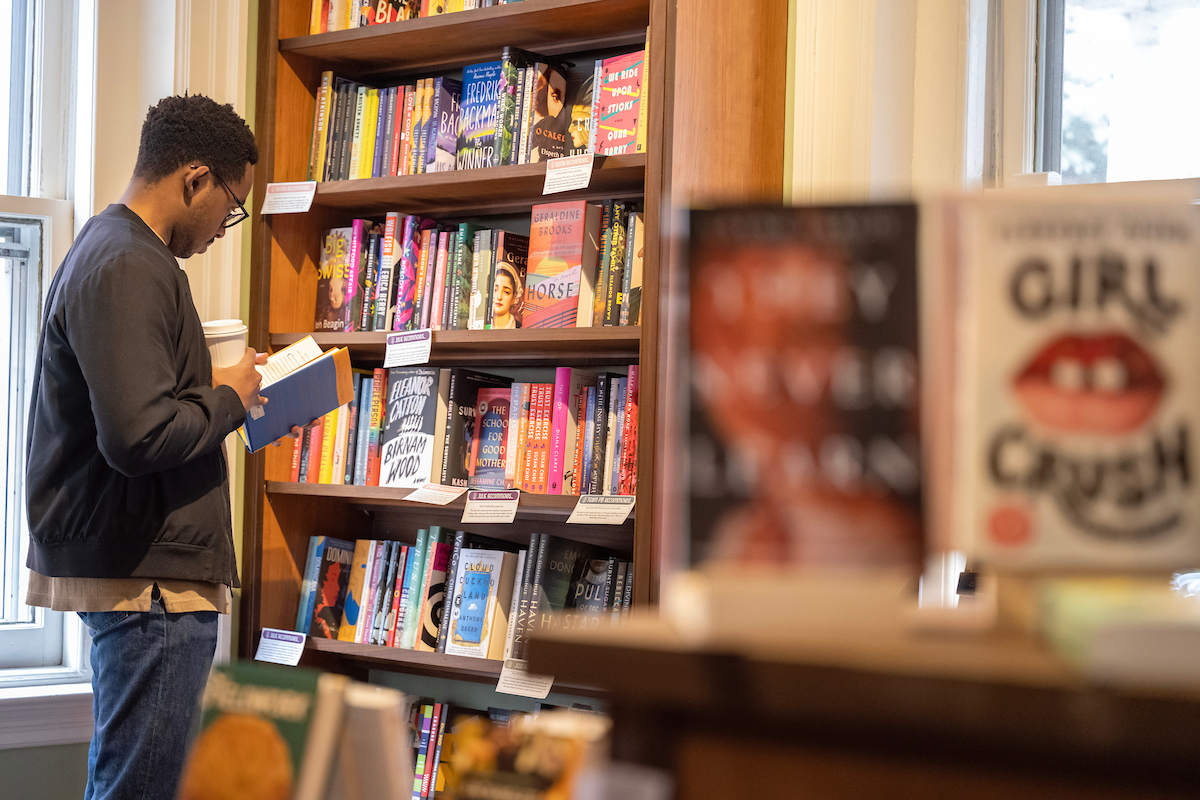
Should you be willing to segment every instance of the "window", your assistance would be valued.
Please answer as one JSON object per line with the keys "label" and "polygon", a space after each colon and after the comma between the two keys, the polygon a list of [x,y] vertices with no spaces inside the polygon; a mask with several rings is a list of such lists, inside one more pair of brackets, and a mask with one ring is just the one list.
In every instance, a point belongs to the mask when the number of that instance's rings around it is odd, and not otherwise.
{"label": "window", "polygon": [[[14,0],[0,5],[0,105],[6,113],[0,128],[0,416],[0,470],[5,482],[0,507],[0,669],[0,697],[9,687],[86,680],[86,632],[75,616],[24,606],[27,576],[24,564],[28,544],[24,481],[26,418],[42,307],[52,272],[65,255],[72,237],[73,143],[81,110],[76,91],[83,61],[76,56],[95,9],[88,0]],[[84,126],[90,137],[90,122]]]}

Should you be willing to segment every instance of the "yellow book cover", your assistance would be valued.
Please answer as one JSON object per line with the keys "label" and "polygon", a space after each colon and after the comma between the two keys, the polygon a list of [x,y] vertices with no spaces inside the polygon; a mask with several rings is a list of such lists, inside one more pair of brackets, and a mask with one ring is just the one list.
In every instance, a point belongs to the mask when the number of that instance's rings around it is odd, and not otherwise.
{"label": "yellow book cover", "polygon": [[338,641],[355,642],[357,626],[362,609],[363,595],[366,588],[365,574],[372,543],[368,538],[355,541],[355,547],[341,623],[338,630]]}
{"label": "yellow book cover", "polygon": [[312,161],[309,180],[322,180],[327,156],[329,127],[334,98],[332,89],[334,75],[332,71],[326,71],[322,73],[321,83],[316,100],[317,111],[314,134],[314,157]]}
{"label": "yellow book cover", "polygon": [[321,459],[321,467],[319,479],[319,484],[332,484],[333,462],[333,456],[338,424],[339,410],[336,408],[332,411],[327,413],[324,417]]}
{"label": "yellow book cover", "polygon": [[368,178],[372,177],[378,117],[379,97],[379,90],[375,88],[369,88],[366,93],[363,112],[362,135],[359,149],[358,178]]}
{"label": "yellow book cover", "polygon": [[644,153],[648,150],[646,145],[648,129],[649,88],[650,84],[650,29],[648,26],[645,53],[642,69],[642,80],[635,146],[635,153]]}
{"label": "yellow book cover", "polygon": [[350,153],[350,163],[347,175],[352,179],[358,177],[358,173],[362,150],[361,146],[367,90],[367,86],[358,86],[354,104],[354,122],[352,130]]}

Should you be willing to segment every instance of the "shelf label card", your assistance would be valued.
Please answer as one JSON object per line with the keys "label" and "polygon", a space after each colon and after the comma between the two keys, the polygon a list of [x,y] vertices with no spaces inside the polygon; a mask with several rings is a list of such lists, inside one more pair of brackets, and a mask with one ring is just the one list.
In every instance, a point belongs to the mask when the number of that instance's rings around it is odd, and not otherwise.
{"label": "shelf label card", "polygon": [[511,524],[515,519],[520,498],[520,490],[468,490],[461,523],[494,524]]}
{"label": "shelf label card", "polygon": [[297,666],[305,647],[306,635],[298,632],[269,628],[262,628],[259,645],[254,660],[291,666]]}
{"label": "shelf label card", "polygon": [[317,184],[316,180],[284,183],[268,183],[266,191],[266,195],[260,213],[264,215],[273,214],[303,213],[309,210],[315,195]]}
{"label": "shelf label card", "polygon": [[584,155],[568,156],[551,159],[547,161],[545,180],[543,190],[543,195],[588,188],[594,164],[594,153]]}
{"label": "shelf label card", "polygon": [[636,496],[581,495],[567,523],[595,525],[621,525],[626,521],[636,502]]}
{"label": "shelf label card", "polygon": [[432,342],[432,332],[429,328],[414,331],[393,333],[387,335],[384,368],[389,368],[427,364],[430,358]]}
{"label": "shelf label card", "polygon": [[407,501],[424,503],[443,506],[451,503],[467,491],[465,487],[444,486],[439,484],[427,483],[402,498]]}
{"label": "shelf label card", "polygon": [[545,699],[551,690],[554,680],[553,676],[544,676],[528,673],[528,661],[516,659],[505,659],[497,685],[497,691],[503,693],[536,699]]}

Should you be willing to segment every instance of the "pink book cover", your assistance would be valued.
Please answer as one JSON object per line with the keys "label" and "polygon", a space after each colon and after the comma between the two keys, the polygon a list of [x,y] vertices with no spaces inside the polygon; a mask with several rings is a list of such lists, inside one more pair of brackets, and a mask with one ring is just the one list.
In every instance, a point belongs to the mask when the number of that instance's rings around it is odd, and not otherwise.
{"label": "pink book cover", "polygon": [[437,229],[428,229],[421,232],[421,248],[418,273],[420,282],[419,299],[420,309],[419,324],[415,326],[423,329],[429,327],[429,321],[432,295],[433,275],[436,269],[438,234]]}
{"label": "pink book cover", "polygon": [[445,280],[447,265],[450,232],[444,231],[438,235],[437,258],[433,281],[433,295],[430,314],[429,327],[435,330],[441,330],[445,298]]}
{"label": "pink book cover", "polygon": [[390,155],[387,176],[395,176],[399,174],[398,169],[402,142],[403,118],[406,100],[407,88],[403,86],[398,86],[393,94],[393,102],[395,106],[393,130],[393,137],[390,146]]}
{"label": "pink book cover", "polygon": [[541,494],[547,493],[547,475],[554,388],[553,384],[542,384],[538,422],[538,438],[539,446],[537,454],[535,482],[534,492]]}
{"label": "pink book cover", "polygon": [[637,410],[639,387],[639,374],[638,365],[629,366],[622,436],[622,448],[618,482],[618,490],[621,495],[634,495],[637,451],[636,437],[637,429]]}
{"label": "pink book cover", "polygon": [[414,216],[405,219],[403,233],[397,237],[395,245],[399,250],[393,279],[396,283],[396,308],[392,330],[398,331],[411,330],[415,325],[416,309],[415,305],[417,290],[419,258],[419,250],[423,231],[432,226],[435,222]]}
{"label": "pink book cover", "polygon": [[640,108],[643,67],[646,52],[639,51],[603,60],[601,68],[601,85],[593,89],[600,92],[597,111],[596,154],[601,155],[610,155],[634,152],[637,136],[637,126]]}
{"label": "pink book cover", "polygon": [[567,427],[570,421],[568,399],[571,371],[571,367],[558,367],[555,371],[555,379],[553,391],[550,437],[548,452],[549,462],[546,493],[553,495],[562,495]]}

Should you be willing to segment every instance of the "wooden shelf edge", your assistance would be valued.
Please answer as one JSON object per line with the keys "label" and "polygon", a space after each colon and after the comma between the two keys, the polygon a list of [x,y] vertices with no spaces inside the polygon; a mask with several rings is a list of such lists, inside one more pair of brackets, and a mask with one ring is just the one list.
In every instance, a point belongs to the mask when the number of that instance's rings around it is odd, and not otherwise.
{"label": "wooden shelf edge", "polygon": [[[499,680],[503,661],[450,655],[440,653],[394,648],[310,637],[306,643],[306,648],[312,651],[333,654],[382,669],[449,679],[491,683]],[[596,687],[568,684],[556,684],[551,691],[597,697],[603,697],[606,692]]]}
{"label": "wooden shelf edge", "polygon": [[[405,499],[413,490],[369,486],[298,483],[287,481],[266,481],[267,494],[344,498],[357,504],[376,505],[402,505],[433,510],[462,510],[465,504],[465,495],[444,506],[412,502]],[[571,495],[561,496],[522,493],[518,516],[547,516],[565,519],[575,507],[578,497]]]}

